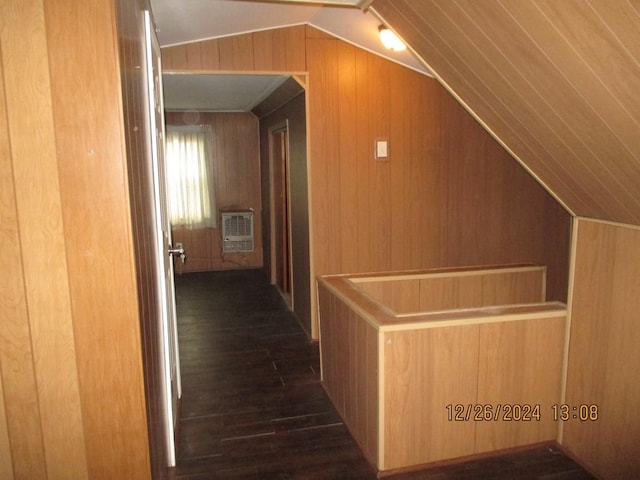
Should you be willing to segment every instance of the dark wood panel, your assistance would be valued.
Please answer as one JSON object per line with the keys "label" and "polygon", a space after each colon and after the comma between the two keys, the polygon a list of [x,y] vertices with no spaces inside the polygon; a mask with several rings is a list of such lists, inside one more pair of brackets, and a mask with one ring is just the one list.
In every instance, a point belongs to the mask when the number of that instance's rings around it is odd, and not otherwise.
{"label": "dark wood panel", "polygon": [[[269,157],[269,130],[275,126],[287,121],[289,134],[289,173],[291,237],[293,280],[293,308],[296,316],[308,334],[312,334],[312,316],[311,287],[312,283],[310,258],[309,233],[309,191],[308,187],[306,94],[300,94],[290,102],[260,120],[261,138],[261,162],[264,238],[263,252],[271,252],[270,237],[270,176],[268,161]],[[271,272],[270,255],[264,254],[265,272]]]}

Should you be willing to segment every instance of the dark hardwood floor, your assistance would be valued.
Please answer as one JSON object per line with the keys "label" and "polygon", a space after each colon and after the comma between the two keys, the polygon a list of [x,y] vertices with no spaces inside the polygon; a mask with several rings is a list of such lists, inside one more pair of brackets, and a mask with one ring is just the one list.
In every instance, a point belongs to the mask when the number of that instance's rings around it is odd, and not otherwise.
{"label": "dark hardwood floor", "polygon": [[[178,438],[178,465],[175,473],[178,480],[241,479],[376,479],[376,474],[364,458],[319,384],[319,356],[317,344],[310,342],[277,293],[260,270],[235,271],[185,274],[176,278],[176,285],[183,392]],[[543,447],[528,451],[386,477],[396,480],[505,479],[577,480],[594,478],[559,451]]]}

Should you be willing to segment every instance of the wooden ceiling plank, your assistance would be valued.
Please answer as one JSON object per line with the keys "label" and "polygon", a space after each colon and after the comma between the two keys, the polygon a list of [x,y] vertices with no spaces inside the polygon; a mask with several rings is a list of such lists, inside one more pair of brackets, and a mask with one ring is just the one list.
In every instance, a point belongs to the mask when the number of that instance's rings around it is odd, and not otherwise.
{"label": "wooden ceiling plank", "polygon": [[[540,36],[553,45],[562,45],[566,51],[563,58],[572,58],[570,47],[530,2],[508,3],[508,11],[497,8],[489,10],[476,2],[462,0],[460,11],[455,12],[453,3],[447,4],[460,28],[478,48],[470,55],[481,55],[493,68],[482,69],[482,79],[517,109],[517,116],[526,112],[533,121],[527,126],[539,130],[533,133],[543,137],[549,145],[554,136],[562,145],[556,141],[552,150],[557,158],[573,162],[567,165],[571,172],[582,171],[581,180],[589,183],[589,190],[600,187],[596,192],[609,197],[608,201],[619,210],[640,211],[640,183],[629,180],[640,176],[640,166],[631,161],[632,157],[626,146],[610,129],[608,124],[578,90],[560,66],[552,62],[536,41]],[[536,28],[527,32],[520,22],[515,21],[520,10],[527,27],[534,24]],[[548,125],[548,131],[538,128],[544,124]],[[468,63],[474,61],[473,56],[467,58]],[[616,162],[601,160],[615,158]],[[476,56],[476,64],[481,62]],[[627,195],[619,195],[622,190]]]}
{"label": "wooden ceiling plank", "polygon": [[[464,63],[484,64],[479,76],[494,92],[500,92],[500,97],[504,102],[513,118],[525,115],[527,121],[526,126],[534,137],[546,139],[545,145],[551,145],[555,158],[562,158],[566,172],[583,171],[582,179],[589,191],[610,197],[607,201],[626,211],[629,207],[628,201],[622,202],[606,188],[606,184],[590,165],[598,159],[562,114],[566,109],[573,109],[573,115],[582,117],[576,124],[590,124],[592,113],[579,95],[567,96],[566,91],[573,92],[572,87],[525,36],[519,25],[512,19],[507,11],[500,8],[489,9],[476,2],[464,1],[447,3],[447,8],[459,29],[467,38],[466,43],[455,47],[456,51],[468,51]],[[539,105],[547,105],[542,113]],[[640,197],[640,191],[638,196],[628,195],[632,198]],[[513,105],[518,109],[513,112]],[[514,48],[519,55],[513,53]],[[623,151],[620,155],[628,153]]]}
{"label": "wooden ceiling plank", "polygon": [[[451,2],[425,1],[419,3],[403,1],[377,0],[372,7],[402,34],[416,52],[426,58],[439,79],[499,140],[531,172],[558,198],[574,212],[585,212],[588,216],[627,223],[639,223],[640,216],[640,165],[630,132],[635,122],[631,116],[620,108],[608,110],[600,108],[602,99],[593,100],[589,92],[581,90],[555,57],[548,57],[528,17],[523,20],[506,19],[512,30],[496,46],[477,33],[483,31],[493,38],[496,30],[504,31],[505,15],[496,20],[494,11],[478,16],[474,13],[462,18],[460,8]],[[563,45],[553,47],[575,62],[580,60],[556,29],[553,37]],[[555,28],[539,10],[534,21],[545,24],[545,33]],[[513,8],[521,9],[523,2],[509,2],[505,13],[510,15]],[[601,79],[590,72],[591,78],[583,81],[596,86]],[[522,41],[534,58],[522,57],[521,45]],[[513,30],[519,24],[525,24],[527,29]],[[588,65],[577,63],[584,73]],[[506,53],[495,56],[496,49]],[[617,99],[604,95],[615,104]],[[480,25],[469,29],[475,21]],[[545,94],[550,89],[551,99]],[[491,47],[494,52],[485,54]],[[459,5],[469,5],[464,0]],[[536,73],[534,66],[541,69]]]}
{"label": "wooden ceiling plank", "polygon": [[[538,155],[545,147],[540,145],[537,138],[530,135],[524,128],[514,129],[513,125],[522,122],[519,118],[505,120],[503,115],[496,111],[493,103],[485,101],[485,96],[493,97],[493,93],[487,90],[483,96],[476,89],[485,87],[475,78],[475,73],[467,68],[463,62],[457,61],[455,67],[450,60],[457,56],[446,44],[434,43],[438,36],[422,19],[422,14],[429,16],[432,12],[423,10],[419,13],[407,2],[388,2],[378,0],[375,5],[376,11],[385,18],[393,19],[393,25],[404,26],[401,29],[403,36],[423,54],[427,52],[431,68],[437,65],[436,71],[440,80],[459,101],[467,106],[463,99],[472,98],[480,99],[471,113],[493,134],[496,126],[504,134],[498,139],[503,146],[509,145],[508,151],[518,160],[524,151],[529,157],[536,156],[536,169],[534,173],[529,166],[522,164],[528,171],[555,196],[555,191],[562,191],[565,198],[571,201],[574,209],[578,206],[577,211],[593,211],[583,200],[589,196],[588,190],[582,189],[580,185],[567,183],[545,164],[545,158],[552,158],[549,151],[542,156]],[[455,87],[449,84],[446,80],[455,79]],[[529,146],[535,144],[538,148],[532,151]],[[492,119],[492,125],[486,122],[487,117]],[[569,210],[564,201],[556,197]],[[501,103],[497,97],[495,103]]]}
{"label": "wooden ceiling plank", "polygon": [[[640,88],[640,39],[638,25],[640,17],[634,9],[626,2],[607,2],[605,7],[597,1],[590,3],[582,1],[572,2],[545,2],[540,5],[550,21],[566,37],[566,41],[571,45],[576,55],[589,69],[592,74],[613,99],[607,98],[603,99],[621,107],[629,117],[624,120],[633,122],[636,129],[640,127],[640,97],[636,94]],[[601,91],[596,91],[588,97],[595,100],[602,99]],[[635,135],[633,144],[637,145],[640,140],[639,136]],[[575,81],[583,77],[576,72]]]}
{"label": "wooden ceiling plank", "polygon": [[[605,215],[607,210],[601,210],[601,205],[615,205],[618,210],[627,210],[628,203],[621,200],[607,190],[600,177],[588,168],[581,176],[581,183],[577,185],[574,172],[585,170],[581,158],[589,155],[588,150],[576,151],[563,138],[569,134],[560,122],[550,126],[538,113],[532,104],[523,100],[519,90],[526,88],[520,84],[517,88],[512,87],[500,77],[499,72],[504,66],[497,67],[488,61],[481,62],[482,50],[488,47],[484,43],[479,49],[467,35],[472,26],[467,24],[459,25],[460,19],[465,15],[450,2],[439,4],[432,2],[432,7],[425,11],[425,2],[414,6],[415,18],[420,18],[422,30],[428,32],[428,39],[434,46],[434,52],[442,52],[448,63],[455,63],[456,72],[449,76],[459,80],[457,91],[465,100],[470,99],[477,105],[477,98],[483,99],[484,104],[494,111],[493,115],[484,108],[483,113],[477,112],[484,122],[494,131],[496,123],[505,120],[504,124],[517,125],[516,130],[519,138],[526,134],[528,138],[522,141],[528,148],[535,139],[545,139],[544,146],[536,140],[534,150],[544,150],[543,155],[538,158],[562,158],[563,162],[552,168],[547,167],[547,171],[559,171],[565,185],[573,185],[572,190],[580,189],[580,197],[590,197],[591,210]],[[529,167],[538,174],[550,188],[548,174],[543,174],[540,167],[544,162],[533,163],[530,148],[528,153]],[[466,82],[473,90],[463,95],[459,89]],[[513,111],[511,105],[517,105],[521,109]],[[476,67],[471,71],[468,65]],[[498,130],[504,132],[504,126]]]}
{"label": "wooden ceiling plank", "polygon": [[[542,5],[550,9],[546,14],[548,23],[554,26],[555,32],[538,32],[535,39],[585,100],[591,105],[593,114],[583,119],[576,119],[574,110],[569,112],[570,118],[578,125],[585,125],[586,130],[578,132],[585,142],[589,143],[600,164],[599,168],[609,171],[613,181],[635,198],[640,197],[640,183],[634,180],[640,176],[640,165],[635,159],[640,156],[640,114],[640,100],[635,93],[640,89],[640,68],[637,63],[625,57],[626,52],[603,23],[601,18],[583,2],[577,2],[570,12],[556,10],[561,1]],[[524,17],[528,28],[532,25],[532,15],[528,11]],[[611,60],[604,60],[601,56],[615,56],[615,67],[611,68]],[[593,32],[610,32],[597,41]],[[599,117],[604,123],[604,129],[592,121]],[[603,63],[591,61],[596,55]],[[635,68],[625,68],[621,64],[631,65]],[[624,68],[623,72],[611,72]]]}

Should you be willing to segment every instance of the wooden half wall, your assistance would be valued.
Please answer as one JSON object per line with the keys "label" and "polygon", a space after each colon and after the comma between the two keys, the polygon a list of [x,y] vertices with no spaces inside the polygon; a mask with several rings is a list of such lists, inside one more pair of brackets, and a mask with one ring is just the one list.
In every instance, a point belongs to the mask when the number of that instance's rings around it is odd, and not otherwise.
{"label": "wooden half wall", "polygon": [[[312,276],[333,273],[399,270],[445,266],[530,262],[548,265],[548,299],[566,300],[570,223],[570,215],[433,79],[374,55],[307,25],[212,40],[163,49],[163,68],[168,71],[308,72],[310,227]],[[390,155],[388,161],[374,160],[374,140],[388,139]],[[318,336],[314,321],[313,336]]]}
{"label": "wooden half wall", "polygon": [[[0,476],[4,479],[150,479],[150,468],[138,303],[127,176],[115,5],[112,0],[7,0],[0,7],[0,241],[10,249],[0,281],[0,366],[1,370],[0,429]],[[127,2],[127,16],[140,20],[144,1]]]}

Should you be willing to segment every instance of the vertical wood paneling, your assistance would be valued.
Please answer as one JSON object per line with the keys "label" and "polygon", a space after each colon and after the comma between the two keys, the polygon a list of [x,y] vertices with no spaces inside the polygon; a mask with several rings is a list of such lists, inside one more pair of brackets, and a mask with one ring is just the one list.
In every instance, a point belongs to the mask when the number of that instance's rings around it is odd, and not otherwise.
{"label": "vertical wood paneling", "polygon": [[219,41],[215,39],[207,41],[200,42],[200,52],[201,56],[200,63],[203,70],[216,70],[220,69],[220,56]]}
{"label": "vertical wood paneling", "polygon": [[543,267],[524,267],[502,271],[486,272],[458,275],[425,274],[407,275],[398,274],[396,278],[373,281],[357,282],[358,288],[366,292],[373,298],[396,313],[401,314],[456,309],[476,308],[486,306],[519,304],[544,302],[545,298],[546,273]]}
{"label": "vertical wood paneling", "polygon": [[[314,237],[313,241],[314,249],[312,253],[313,262],[317,269],[318,262],[328,257],[331,250],[335,252],[334,259],[340,259],[340,251],[334,243],[337,237],[332,234],[330,217],[332,213],[330,201],[336,196],[330,194],[328,181],[329,173],[330,152],[328,146],[329,139],[332,133],[331,129],[336,127],[326,113],[330,110],[327,104],[332,101],[327,78],[325,71],[324,48],[323,42],[307,40],[307,69],[316,72],[309,86],[309,125],[310,129],[308,138],[310,157],[309,168],[312,199],[311,207],[313,211],[311,216],[313,224],[312,230]],[[323,198],[327,201],[316,203],[315,198]],[[319,229],[315,225],[326,225]]]}
{"label": "vertical wood paneling", "polygon": [[3,400],[0,404],[0,477],[7,480],[14,480],[13,464],[9,434],[9,430],[5,408],[3,386],[2,378],[0,376],[0,396]]}
{"label": "vertical wood paneling", "polygon": [[[390,183],[392,163],[385,161],[374,161],[370,145],[367,157],[372,164],[368,181],[367,190],[370,196],[370,219],[371,231],[369,237],[371,256],[369,267],[371,271],[386,271],[392,268],[391,262],[391,220],[392,216],[391,207]],[[390,73],[390,62],[374,55],[368,55],[369,69],[369,110],[370,139],[383,138],[389,139],[390,124],[389,111],[391,106],[389,100],[389,91],[391,82]],[[340,161],[350,161],[345,158]]]}
{"label": "vertical wood paneling", "polygon": [[466,405],[475,403],[478,385],[477,371],[478,351],[478,325],[450,328],[438,328],[385,333],[384,367],[385,371],[385,416],[387,420],[384,427],[385,445],[383,469],[391,469],[474,453],[475,422],[453,422],[448,420],[446,404],[461,404]]}
{"label": "vertical wood paneling", "polygon": [[[173,70],[177,71],[190,70],[197,70],[197,66],[201,64],[200,62],[190,65],[187,60],[187,48],[185,44],[168,48],[162,49],[162,61],[164,70]],[[219,56],[218,49],[214,48],[215,56],[210,53],[206,56],[209,58],[216,58],[219,68]]]}
{"label": "vertical wood paneling", "polygon": [[255,71],[273,71],[290,72],[297,71],[301,72],[305,70],[305,26],[294,27],[275,29],[258,32],[253,33],[254,67]]}
{"label": "vertical wood paneling", "polygon": [[640,469],[640,462],[637,448],[640,443],[640,413],[637,406],[640,401],[640,389],[635,379],[640,376],[640,355],[637,347],[640,343],[640,330],[637,325],[637,313],[640,308],[640,300],[637,293],[640,289],[640,230],[636,227],[608,224],[579,218],[577,225],[577,238],[573,279],[573,294],[570,300],[571,314],[571,331],[566,396],[566,404],[578,406],[582,404],[598,405],[598,420],[585,422],[569,420],[563,425],[563,444],[589,467],[604,478],[632,478]]}
{"label": "vertical wood paneling", "polygon": [[251,71],[255,70],[253,43],[253,34],[244,34],[236,36],[226,37],[219,39],[220,51],[220,65],[223,70],[236,71]]}
{"label": "vertical wood paneling", "polygon": [[302,72],[306,70],[306,35],[307,27],[303,25],[281,30],[277,35],[282,35],[284,44],[283,50],[286,52],[286,66],[281,69],[285,71]]}
{"label": "vertical wood paneling", "polygon": [[[260,178],[259,122],[251,113],[214,113],[200,112],[197,123],[211,126],[213,137],[213,155],[214,185],[218,220],[217,227],[197,230],[173,229],[173,243],[183,243],[187,254],[186,264],[176,263],[176,271],[180,273],[235,268],[254,268],[263,266],[262,217],[260,213],[262,209]],[[220,211],[244,210],[254,208],[254,231],[255,235],[254,252],[222,254]],[[166,112],[166,125],[182,125],[188,123],[188,116],[181,112]]]}
{"label": "vertical wood paneling", "polygon": [[[149,476],[149,457],[139,311],[134,254],[130,246],[134,245],[128,176],[123,99],[131,103],[138,114],[128,118],[128,128],[137,135],[128,139],[142,145],[141,154],[147,152],[143,124],[147,106],[141,88],[145,81],[138,66],[143,62],[142,14],[146,2],[127,2],[116,22],[117,5],[111,1],[64,0],[46,3],[46,12],[58,170],[63,213],[64,231],[73,319],[87,466],[90,478],[144,478]],[[141,73],[130,78],[128,96],[123,97],[120,69]],[[120,64],[118,36],[135,39]],[[115,258],[114,246],[121,246],[126,253]],[[80,28],[69,29],[70,22]]]}
{"label": "vertical wood paneling", "polygon": [[274,47],[274,30],[266,30],[261,32],[257,32],[253,34],[254,68],[259,71],[271,71],[276,70],[273,57],[277,51]]}
{"label": "vertical wood paneling", "polygon": [[203,67],[202,63],[203,55],[201,51],[201,43],[192,44],[186,44],[186,51],[187,63],[197,68],[202,69]]}
{"label": "vertical wood paneling", "polygon": [[[14,247],[18,268],[2,286],[3,294],[10,300],[6,323],[1,338],[2,388],[15,478],[149,478],[147,436],[135,286],[130,253],[113,262],[114,244],[129,253],[132,246],[124,166],[120,81],[112,1],[69,2],[5,2],[2,7],[3,28],[0,36],[7,118],[2,118],[2,136],[8,129],[11,148],[3,166],[2,234]],[[69,21],[80,27],[69,30]]]}
{"label": "vertical wood paneling", "polygon": [[[368,56],[363,50],[357,48],[355,62],[356,84],[356,135],[355,140],[357,148],[356,157],[356,178],[351,180],[351,184],[357,192],[357,204],[345,204],[344,208],[354,211],[353,217],[358,226],[357,236],[352,239],[356,241],[357,257],[357,271],[371,271],[371,252],[369,239],[371,230],[370,215],[371,206],[368,181],[372,167],[371,156],[372,143],[373,139],[370,133],[369,120],[371,113],[369,106],[370,90]],[[319,268],[321,264],[317,264],[316,269],[320,272]],[[319,224],[317,228],[322,228]]]}
{"label": "vertical wood paneling", "polygon": [[[481,405],[491,405],[493,414],[502,406],[502,412],[497,421],[477,422],[476,452],[484,452],[515,447],[545,441],[556,441],[558,432],[558,423],[553,417],[552,405],[560,403],[561,389],[561,378],[566,316],[556,318],[548,318],[524,321],[487,324],[480,327],[480,344],[484,353],[478,359],[478,396],[476,402]],[[505,405],[515,406],[509,419],[505,419]],[[527,413],[540,417],[529,416],[530,421],[521,421]],[[540,407],[537,412],[525,409]]]}
{"label": "vertical wood paneling", "polygon": [[322,285],[319,285],[319,303],[323,315],[320,323],[321,335],[321,358],[323,386],[340,414],[344,419],[367,458],[373,465],[378,462],[378,435],[379,431],[378,418],[378,332],[374,327],[368,324],[354,311]]}
{"label": "vertical wood paneling", "polygon": [[351,100],[357,95],[355,63],[356,47],[339,41],[338,48],[338,85],[339,91],[337,100],[339,117],[338,124],[339,157],[344,158],[349,158],[354,160],[349,162],[341,162],[339,176],[340,181],[339,190],[339,199],[344,208],[340,208],[340,222],[341,240],[340,247],[343,257],[342,267],[346,271],[358,271],[358,245],[356,241],[359,229],[357,212],[354,207],[358,204],[358,189],[353,187],[353,182],[357,177],[357,144],[355,140],[357,133],[357,118],[356,105]]}
{"label": "vertical wood paneling", "polygon": [[[8,438],[10,443],[4,451],[2,471],[7,473],[8,479],[19,478],[44,478],[46,474],[41,423],[38,407],[38,398],[33,359],[33,354],[29,322],[29,314],[26,301],[26,288],[22,269],[17,267],[13,273],[0,276],[0,316],[3,320],[3,326],[0,330],[0,369],[3,394],[0,398],[5,418]],[[21,265],[23,261],[20,241],[12,161],[12,154],[9,135],[4,77],[2,73],[4,66],[0,61],[0,136],[0,242],[4,245],[13,245],[15,250],[12,257],[16,265]],[[6,40],[0,36],[0,46],[7,48]]]}
{"label": "vertical wood paneling", "polygon": [[[41,424],[47,475],[50,479],[75,478],[88,478],[74,336],[67,260],[57,162],[56,142],[50,81],[44,5],[38,1],[4,3],[2,8],[3,24],[0,40],[3,54],[5,89],[21,250],[23,254],[22,267],[24,273],[35,376]],[[29,32],[29,42],[25,41],[25,32]]]}
{"label": "vertical wood paneling", "polygon": [[324,388],[341,416],[345,414],[345,378],[347,374],[344,358],[348,351],[348,338],[345,334],[345,324],[348,313],[340,303],[325,289],[319,286],[318,293],[319,304],[322,309],[323,315],[319,322],[320,330],[322,379]]}
{"label": "vertical wood paneling", "polygon": [[[393,148],[392,155],[396,155],[400,158],[405,158],[405,144],[403,136],[407,128],[406,121],[406,112],[403,107],[406,94],[404,73],[406,69],[398,64],[390,64],[390,76],[394,81],[389,87],[389,100],[391,105],[397,105],[401,107],[392,109],[389,113],[389,141]],[[389,227],[392,235],[396,231],[402,231],[404,227],[402,213],[407,203],[405,184],[406,167],[405,162],[395,162],[391,168],[389,181],[391,190],[397,192],[390,200],[391,218]],[[395,267],[400,269],[411,268],[405,261],[406,250],[400,245],[396,245],[392,240],[389,262]]]}
{"label": "vertical wood paneling", "polygon": [[218,70],[233,71],[284,72],[303,72],[306,68],[305,34],[306,26],[296,26],[282,29],[275,29],[245,34],[235,37],[227,37],[171,47],[163,49],[163,66],[165,70],[178,71],[195,70],[214,71]]}
{"label": "vertical wood paneling", "polygon": [[398,280],[396,281],[388,282],[383,300],[383,304],[391,307],[397,313],[417,312],[421,311],[420,306],[420,282],[415,280]]}

